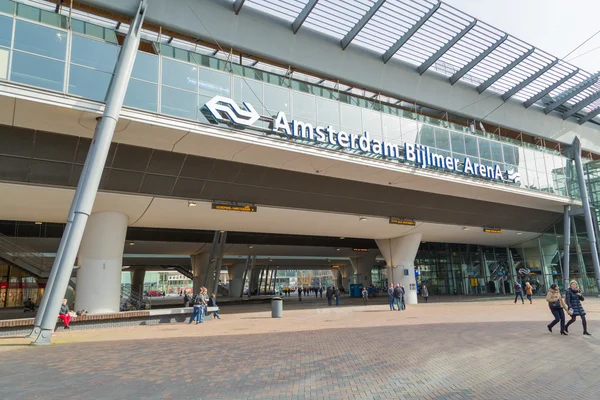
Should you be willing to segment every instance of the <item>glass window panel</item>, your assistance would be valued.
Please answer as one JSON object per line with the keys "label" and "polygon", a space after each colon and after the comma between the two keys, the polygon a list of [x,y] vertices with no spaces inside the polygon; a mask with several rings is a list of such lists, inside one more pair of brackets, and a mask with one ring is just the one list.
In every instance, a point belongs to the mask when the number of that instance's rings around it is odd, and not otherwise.
{"label": "glass window panel", "polygon": [[312,95],[305,94],[297,92],[292,92],[292,96],[293,106],[292,114],[293,118],[301,121],[308,122],[315,121],[317,120],[316,97]]}
{"label": "glass window panel", "polygon": [[69,93],[75,95],[98,101],[104,101],[112,76],[112,74],[73,65],[72,64],[69,76]]}
{"label": "glass window panel", "polygon": [[461,133],[450,131],[452,151],[455,153],[465,154],[465,150],[464,135]]}
{"label": "glass window panel", "polygon": [[71,62],[74,63],[86,66],[106,72],[113,73],[120,51],[120,47],[118,46],[97,40],[73,34],[72,39]]}
{"label": "glass window panel", "polygon": [[263,84],[254,80],[235,77],[234,80],[234,100],[238,103],[247,102],[251,104],[260,115],[264,114],[264,111],[262,103],[263,95]]}
{"label": "glass window panel", "polygon": [[40,17],[40,10],[37,8],[23,4],[18,4],[17,7],[17,15],[20,17],[36,21],[39,21]]}
{"label": "glass window panel", "polygon": [[40,22],[57,27],[66,28],[66,20],[64,16],[51,12],[43,10],[41,10],[41,15]]}
{"label": "glass window panel", "polygon": [[92,36],[97,38],[104,39],[104,28],[97,25],[86,22],[85,25],[85,34]]}
{"label": "glass window panel", "polygon": [[400,123],[400,118],[396,117],[397,116],[382,114],[383,132],[383,140],[398,144],[402,142],[402,137]]}
{"label": "glass window panel", "polygon": [[8,17],[0,15],[0,46],[4,46],[9,47],[11,46],[12,30],[13,18]]}
{"label": "glass window panel", "polygon": [[478,148],[477,138],[469,135],[464,135],[465,143],[465,149],[468,156],[471,157],[477,158],[479,157]]}
{"label": "glass window panel", "polygon": [[71,22],[71,27],[73,32],[85,34],[85,23],[82,21],[76,19],[72,19]]}
{"label": "glass window panel", "polygon": [[195,120],[197,116],[197,94],[162,86],[161,95],[161,112],[166,114],[183,118]]}
{"label": "glass window panel", "polygon": [[479,149],[480,153],[480,157],[483,159],[491,160],[492,158],[491,152],[490,141],[488,140],[482,139],[478,139]]}
{"label": "glass window panel", "polygon": [[376,111],[372,111],[364,109],[362,111],[362,131],[368,132],[372,135],[374,135],[377,137],[381,137],[382,131],[382,114]]}
{"label": "glass window panel", "polygon": [[9,50],[0,48],[0,79],[7,79],[8,70],[9,56],[10,53]]}
{"label": "glass window panel", "polygon": [[105,35],[104,39],[109,42],[114,43],[118,43],[116,32],[110,29],[106,29],[105,27],[104,31]]}
{"label": "glass window panel", "polygon": [[493,141],[490,142],[491,146],[491,152],[492,160],[496,162],[500,163],[504,162],[503,158],[502,145],[501,143]]}
{"label": "glass window panel", "polygon": [[11,74],[11,80],[17,82],[58,91],[63,91],[64,75],[64,69],[65,63],[45,58],[14,51],[13,56]]}
{"label": "glass window panel", "polygon": [[504,159],[505,163],[512,165],[517,165],[517,159],[515,156],[515,147],[510,145],[503,144],[502,146]]}
{"label": "glass window panel", "polygon": [[188,51],[178,48],[173,48],[174,56],[175,59],[187,62],[190,61]]}
{"label": "glass window panel", "polygon": [[[227,97],[231,97],[231,76],[230,74],[204,68],[199,68],[199,93],[203,95],[212,97],[219,95]],[[287,102],[289,106],[289,98]]]}
{"label": "glass window panel", "polygon": [[362,123],[361,108],[344,104],[340,104],[341,114],[341,129],[347,132],[361,132],[362,128]]}
{"label": "glass window panel", "polygon": [[266,113],[273,116],[277,114],[277,112],[282,111],[289,116],[290,108],[290,89],[269,85],[264,85],[264,106],[266,109]]}
{"label": "glass window panel", "polygon": [[335,126],[339,126],[340,118],[340,103],[322,98],[317,98],[317,118],[320,124],[330,125]]}
{"label": "glass window panel", "polygon": [[66,32],[19,20],[17,20],[15,33],[14,44],[15,49],[19,49],[25,51],[37,54],[64,60],[66,52],[67,33]]}
{"label": "glass window panel", "polygon": [[152,82],[158,82],[158,71],[159,57],[142,51],[138,51],[132,72],[132,77],[135,78],[145,80]]}
{"label": "glass window panel", "polygon": [[129,83],[124,102],[124,105],[150,111],[155,112],[157,111],[157,99],[158,97],[157,84],[150,83],[137,80],[131,79]]}
{"label": "glass window panel", "polygon": [[0,12],[6,13],[12,15],[14,14],[14,9],[15,3],[10,0],[0,0]]}
{"label": "glass window panel", "polygon": [[440,128],[435,128],[435,135],[436,147],[437,149],[446,150],[450,150],[450,143],[449,134],[448,130]]}
{"label": "glass window panel", "polygon": [[417,143],[418,123],[414,120],[406,118],[401,118],[400,122],[401,122],[402,141],[406,143],[413,144]]}
{"label": "glass window panel", "polygon": [[196,94],[196,90],[198,75],[198,67],[190,64],[179,62],[165,58],[162,58],[162,81],[163,85],[167,85],[195,92]]}
{"label": "glass window panel", "polygon": [[421,127],[419,138],[419,143],[426,146],[432,147],[436,147],[435,144],[435,140],[434,127],[430,126],[431,125],[422,124]]}

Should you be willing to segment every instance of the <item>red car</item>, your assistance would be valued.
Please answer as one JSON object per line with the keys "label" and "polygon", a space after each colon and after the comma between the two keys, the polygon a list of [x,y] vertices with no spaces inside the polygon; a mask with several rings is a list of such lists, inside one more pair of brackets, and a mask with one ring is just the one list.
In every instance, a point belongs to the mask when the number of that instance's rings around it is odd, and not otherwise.
{"label": "red car", "polygon": [[151,290],[147,292],[147,296],[150,297],[161,297],[163,296],[163,292],[155,290]]}

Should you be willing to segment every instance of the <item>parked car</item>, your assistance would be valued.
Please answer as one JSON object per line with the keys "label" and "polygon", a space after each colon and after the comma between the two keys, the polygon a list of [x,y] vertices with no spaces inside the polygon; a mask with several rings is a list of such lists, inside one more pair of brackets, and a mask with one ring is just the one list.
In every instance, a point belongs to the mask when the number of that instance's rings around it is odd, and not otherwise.
{"label": "parked car", "polygon": [[155,290],[151,290],[147,292],[147,296],[150,297],[161,297],[163,296],[163,292]]}

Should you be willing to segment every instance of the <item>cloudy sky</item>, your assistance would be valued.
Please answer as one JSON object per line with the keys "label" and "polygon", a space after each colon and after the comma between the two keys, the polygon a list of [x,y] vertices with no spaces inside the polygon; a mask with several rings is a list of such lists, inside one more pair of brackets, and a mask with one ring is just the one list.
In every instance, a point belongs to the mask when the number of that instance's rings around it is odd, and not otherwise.
{"label": "cloudy sky", "polygon": [[[487,23],[558,57],[563,58],[600,29],[600,0],[443,0],[447,3]],[[571,63],[589,72],[595,72],[600,70],[600,32],[595,37],[575,52],[565,59]]]}

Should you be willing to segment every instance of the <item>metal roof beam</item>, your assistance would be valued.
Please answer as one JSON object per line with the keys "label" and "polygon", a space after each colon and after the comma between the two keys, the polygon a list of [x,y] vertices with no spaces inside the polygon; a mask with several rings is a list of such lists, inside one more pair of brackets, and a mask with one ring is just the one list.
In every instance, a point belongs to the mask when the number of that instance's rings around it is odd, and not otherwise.
{"label": "metal roof beam", "polygon": [[566,119],[588,106],[600,98],[600,90],[591,95],[575,104],[569,109],[562,114],[562,119]]}
{"label": "metal roof beam", "polygon": [[600,114],[600,107],[598,107],[594,109],[581,118],[579,119],[578,123],[581,125],[590,120],[594,118],[598,115]]}
{"label": "metal roof beam", "polygon": [[504,93],[502,96],[503,101],[506,101],[516,94],[518,92],[530,84],[550,69],[560,61],[556,59],[532,75],[523,81]]}
{"label": "metal roof beam", "polygon": [[565,91],[557,96],[555,101],[544,108],[544,113],[547,114],[554,110],[565,103],[572,98],[586,89],[594,85],[600,76],[600,71],[587,79],[583,81],[577,85]]}
{"label": "metal roof beam", "polygon": [[425,72],[441,57],[464,36],[476,25],[477,21],[478,20],[474,20],[468,25],[464,28],[455,36],[447,43],[443,46],[427,60],[422,64],[418,67],[418,71],[421,75]]}
{"label": "metal roof beam", "polygon": [[309,0],[303,9],[298,15],[292,24],[292,29],[294,34],[296,34],[311,12],[312,10],[316,5],[318,1],[319,0]]}
{"label": "metal roof beam", "polygon": [[528,99],[523,103],[526,109],[528,108],[557,88],[576,75],[579,71],[578,67],[577,69],[545,89],[536,94]]}
{"label": "metal roof beam", "polygon": [[493,44],[462,68],[449,78],[452,85],[455,83],[463,76],[467,73],[486,57],[499,46],[508,38],[508,34],[506,34]]}
{"label": "metal roof beam", "polygon": [[371,19],[373,16],[385,2],[387,0],[378,0],[367,12],[353,27],[341,40],[341,46],[343,50],[344,50]]}
{"label": "metal roof beam", "polygon": [[478,86],[477,90],[480,94],[509,72],[530,55],[534,52],[535,48],[532,48],[498,72],[484,82]]}
{"label": "metal roof beam", "polygon": [[246,0],[235,0],[235,1],[233,4],[233,8],[236,15],[238,15],[245,1]]}
{"label": "metal roof beam", "polygon": [[398,52],[401,47],[405,44],[428,19],[438,10],[441,5],[441,2],[438,2],[418,21],[400,38],[382,55],[383,62],[386,63],[390,60],[392,56]]}

